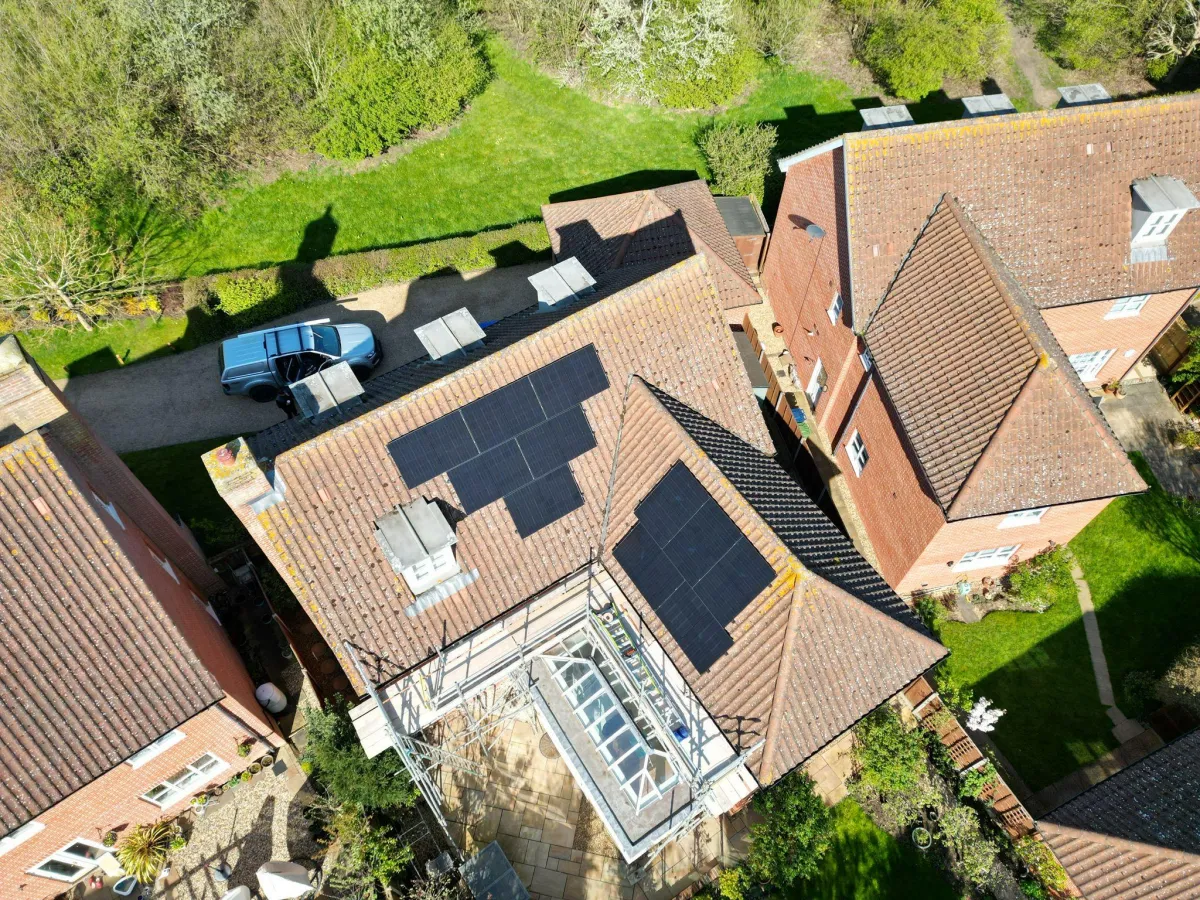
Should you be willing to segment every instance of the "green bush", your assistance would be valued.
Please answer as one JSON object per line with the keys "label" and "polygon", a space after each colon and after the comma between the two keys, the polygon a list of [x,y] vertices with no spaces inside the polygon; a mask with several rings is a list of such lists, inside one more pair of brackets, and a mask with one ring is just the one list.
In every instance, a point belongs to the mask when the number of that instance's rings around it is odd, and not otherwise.
{"label": "green bush", "polygon": [[956,874],[978,887],[988,887],[992,882],[992,870],[999,853],[996,843],[984,834],[978,814],[973,809],[963,806],[956,806],[943,811],[938,823],[936,836],[954,855],[952,867]]}
{"label": "green bush", "polygon": [[1046,888],[1059,892],[1065,892],[1069,884],[1067,874],[1048,846],[1030,834],[1017,840],[1014,844],[1014,849],[1018,856]]}
{"label": "green bush", "polygon": [[417,799],[417,794],[395,750],[389,748],[374,758],[367,757],[357,737],[344,699],[329,703],[327,710],[308,706],[303,710],[307,727],[307,740],[301,760],[310,765],[312,775],[337,802],[368,810],[383,810],[409,806]]}
{"label": "green bush", "polygon": [[1077,69],[1111,68],[1114,64],[1142,53],[1152,14],[1151,4],[1146,0],[1132,0],[1128,3],[1115,4],[1107,0],[1045,0],[1030,5],[1028,14],[1037,22],[1037,39],[1042,48],[1062,65]]}
{"label": "green bush", "polygon": [[1200,717],[1200,643],[1185,649],[1173,663],[1158,684],[1157,696],[1164,703],[1181,705]]}
{"label": "green bush", "polygon": [[[786,887],[798,880],[811,877],[820,870],[819,862],[830,847],[832,824],[830,811],[816,791],[813,780],[806,772],[796,769],[755,797],[754,808],[765,820],[750,827],[751,845],[746,864],[758,879],[778,887]],[[722,881],[722,894],[726,888]]]}
{"label": "green bush", "polygon": [[1122,683],[1123,693],[1121,705],[1133,718],[1142,718],[1152,707],[1157,705],[1156,691],[1157,687],[1157,681],[1149,671],[1135,670],[1127,674]]}
{"label": "green bush", "polygon": [[263,277],[255,276],[220,275],[213,281],[211,290],[217,301],[214,308],[229,316],[237,316],[248,312],[279,295],[279,284],[269,271]]}
{"label": "green bush", "polygon": [[946,618],[946,608],[939,598],[931,595],[925,595],[917,598],[914,604],[914,609],[924,625],[931,631],[936,632],[937,628]]}
{"label": "green bush", "polygon": [[1007,22],[997,0],[933,0],[929,3],[906,2],[902,0],[842,0],[842,6],[852,17],[858,55],[893,95],[916,101],[941,87],[947,77],[982,79],[1005,48]]}
{"label": "green bush", "polygon": [[353,897],[357,900],[378,900],[395,896],[391,888],[394,882],[405,870],[414,857],[411,847],[401,841],[389,827],[374,822],[369,814],[355,804],[342,802],[330,797],[320,797],[306,809],[305,815],[322,826],[326,834],[323,842],[339,848],[336,857],[326,872],[329,885],[338,891],[337,896]]}
{"label": "green bush", "polygon": [[712,125],[701,134],[698,143],[710,173],[712,187],[715,193],[727,196],[752,195],[761,203],[772,154],[777,138],[777,129],[773,126],[759,123],[725,122]]}
{"label": "green bush", "polygon": [[892,706],[883,706],[873,712],[855,727],[854,759],[856,767],[856,778],[851,791],[860,800],[880,803],[888,827],[903,828],[917,821],[923,808],[942,805],[941,798],[930,777],[926,742],[927,738],[939,746],[935,738],[922,728],[907,729]]}
{"label": "green bush", "polygon": [[371,43],[360,44],[347,63],[338,69],[324,105],[325,123],[316,135],[315,148],[324,155],[343,160],[359,160],[379,153],[417,131],[448,123],[458,115],[467,99],[479,91],[487,80],[487,68],[479,48],[459,23],[449,19],[440,27],[431,57],[398,57]]}
{"label": "green bush", "polygon": [[1065,547],[1052,547],[1017,565],[1007,576],[1008,590],[1021,600],[1031,602],[1040,600],[1052,602],[1065,591],[1070,592],[1073,587],[1070,557]]}
{"label": "green bush", "polygon": [[752,50],[738,45],[733,51],[719,57],[702,77],[691,67],[679,64],[667,56],[648,69],[649,77],[658,101],[668,107],[680,109],[705,109],[724,105],[738,96],[754,75],[758,61]]}
{"label": "green bush", "polygon": [[1031,900],[1050,900],[1050,895],[1042,885],[1036,881],[1026,879],[1021,881],[1019,885],[1023,895]]}
{"label": "green bush", "polygon": [[959,797],[979,800],[987,790],[998,783],[999,777],[994,765],[990,761],[983,766],[965,773],[960,778],[958,793]]}

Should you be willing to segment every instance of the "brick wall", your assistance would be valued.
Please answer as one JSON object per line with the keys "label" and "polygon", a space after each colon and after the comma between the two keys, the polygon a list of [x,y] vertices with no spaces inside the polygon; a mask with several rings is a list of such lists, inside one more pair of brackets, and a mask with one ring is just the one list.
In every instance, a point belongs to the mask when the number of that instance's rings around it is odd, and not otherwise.
{"label": "brick wall", "polygon": [[976,582],[986,576],[995,577],[1001,575],[1007,565],[954,573],[951,563],[958,562],[966,552],[1018,544],[1019,548],[1010,562],[1029,558],[1047,547],[1050,542],[1066,544],[1111,502],[1111,498],[1050,507],[1038,523],[1008,528],[999,528],[1006,516],[1000,515],[945,523],[933,536],[928,545],[913,561],[908,571],[894,584],[898,592],[905,595],[922,590],[932,590],[952,585],[963,577]]}
{"label": "brick wall", "polygon": [[[845,479],[877,555],[880,573],[889,584],[896,586],[945,523],[941,509],[924,487],[914,461],[900,437],[899,427],[881,393],[878,380],[872,377],[855,410],[846,433],[835,449],[835,461],[845,474]],[[857,431],[864,442],[869,458],[861,476],[855,476],[845,446],[853,430]]]}
{"label": "brick wall", "polygon": [[220,704],[204,710],[178,728],[187,737],[136,769],[122,763],[36,818],[45,828],[0,857],[0,896],[6,900],[41,900],[63,892],[69,884],[26,872],[76,839],[82,838],[99,843],[106,831],[175,816],[187,809],[187,800],[205,786],[199,783],[191,787],[179,803],[165,810],[142,799],[141,795],[209,751],[229,765],[224,771],[212,774],[210,783],[222,783],[270,749],[260,740],[248,758],[236,756],[236,744],[252,734]]}
{"label": "brick wall", "polygon": [[[763,286],[781,325],[801,386],[807,388],[819,357],[827,376],[827,387],[815,410],[816,422],[832,440],[864,376],[858,357],[859,342],[853,331],[844,225],[843,154],[839,148],[794,165],[788,170],[763,273]],[[835,324],[826,314],[836,292],[843,296],[843,309]],[[813,223],[825,230],[825,237],[811,240],[804,228]]]}
{"label": "brick wall", "polygon": [[1138,315],[1105,319],[1113,305],[1112,299],[1042,310],[1043,318],[1067,355],[1113,349],[1114,353],[1090,385],[1099,385],[1123,377],[1149,351],[1160,334],[1181,312],[1190,300],[1195,290],[1191,288],[1152,295]]}

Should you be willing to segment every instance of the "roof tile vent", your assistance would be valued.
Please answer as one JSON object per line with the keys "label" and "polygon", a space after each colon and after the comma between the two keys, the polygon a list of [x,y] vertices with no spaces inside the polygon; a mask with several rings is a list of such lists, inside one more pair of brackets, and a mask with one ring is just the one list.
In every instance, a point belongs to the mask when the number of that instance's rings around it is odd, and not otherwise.
{"label": "roof tile vent", "polygon": [[539,309],[543,311],[553,309],[563,304],[572,302],[579,297],[594,292],[596,282],[576,257],[569,257],[544,270],[529,277],[528,281],[536,289]]}
{"label": "roof tile vent", "polygon": [[1004,92],[984,95],[966,97],[962,98],[964,109],[963,118],[975,118],[987,116],[1014,113],[1018,111]]}
{"label": "roof tile vent", "polygon": [[1111,102],[1112,98],[1102,84],[1096,83],[1062,86],[1057,89],[1061,97],[1058,108],[1072,107]]}
{"label": "roof tile vent", "polygon": [[462,353],[480,346],[485,338],[485,333],[469,310],[464,307],[414,329],[415,334],[433,361]]}
{"label": "roof tile vent", "polygon": [[364,390],[348,363],[343,361],[323,369],[288,386],[300,415],[304,418],[318,422],[338,414],[345,409],[360,404]]}
{"label": "roof tile vent", "polygon": [[1188,210],[1200,208],[1200,202],[1182,180],[1171,176],[1157,176],[1136,180],[1131,187],[1132,210],[1131,219],[1131,263],[1165,261],[1168,257],[1166,246],[1168,237]]}
{"label": "roof tile vent", "polygon": [[863,131],[875,130],[910,125],[914,124],[911,114],[905,105],[888,106],[860,109],[860,114],[863,120]]}
{"label": "roof tile vent", "polygon": [[385,514],[376,522],[375,537],[394,571],[403,577],[417,601],[405,610],[412,617],[477,579],[478,570],[463,573],[454,553],[457,537],[439,505],[423,498],[418,498]]}

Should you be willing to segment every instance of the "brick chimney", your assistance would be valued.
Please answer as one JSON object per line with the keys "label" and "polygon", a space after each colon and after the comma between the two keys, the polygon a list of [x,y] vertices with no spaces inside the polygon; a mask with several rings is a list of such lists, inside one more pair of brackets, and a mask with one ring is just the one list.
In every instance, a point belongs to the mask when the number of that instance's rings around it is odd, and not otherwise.
{"label": "brick chimney", "polygon": [[0,343],[0,436],[5,444],[35,430],[67,414],[67,409],[55,390],[49,386],[36,366],[29,361],[15,336],[9,334]]}

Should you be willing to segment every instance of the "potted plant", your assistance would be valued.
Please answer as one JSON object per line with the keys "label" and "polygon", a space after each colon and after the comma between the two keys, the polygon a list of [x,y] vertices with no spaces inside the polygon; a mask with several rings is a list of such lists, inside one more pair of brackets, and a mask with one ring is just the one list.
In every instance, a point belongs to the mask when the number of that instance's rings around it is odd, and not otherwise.
{"label": "potted plant", "polygon": [[159,821],[150,824],[133,826],[127,833],[116,850],[117,859],[128,874],[144,885],[153,884],[166,864],[167,858],[179,829],[172,823]]}
{"label": "potted plant", "polygon": [[241,738],[236,745],[236,752],[239,757],[245,758],[249,756],[253,747],[253,740],[249,738]]}
{"label": "potted plant", "polygon": [[248,771],[253,775],[257,775],[258,773],[262,771],[262,767],[259,763],[255,762],[248,767]]}
{"label": "potted plant", "polygon": [[110,830],[105,832],[102,838],[102,843],[104,847],[111,848],[115,846],[117,841],[117,834],[115,830]]}
{"label": "potted plant", "polygon": [[1187,427],[1180,427],[1172,433],[1172,445],[1174,449],[1178,449],[1191,450],[1200,449],[1200,431]]}
{"label": "potted plant", "polygon": [[928,850],[932,843],[932,836],[928,829],[919,826],[913,829],[912,835],[912,839],[917,848],[922,851]]}
{"label": "potted plant", "polygon": [[239,782],[245,783],[249,782],[252,778],[252,774],[248,771],[243,771],[238,778]]}
{"label": "potted plant", "polygon": [[202,793],[190,799],[190,805],[197,815],[202,816],[205,814],[206,808],[209,801],[209,795],[206,793]]}
{"label": "potted plant", "polygon": [[264,769],[270,767],[275,762],[273,754],[268,753],[261,757],[259,761],[260,764]]}

